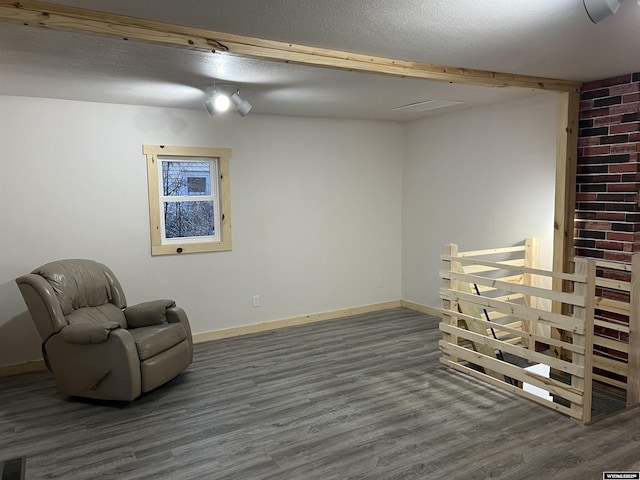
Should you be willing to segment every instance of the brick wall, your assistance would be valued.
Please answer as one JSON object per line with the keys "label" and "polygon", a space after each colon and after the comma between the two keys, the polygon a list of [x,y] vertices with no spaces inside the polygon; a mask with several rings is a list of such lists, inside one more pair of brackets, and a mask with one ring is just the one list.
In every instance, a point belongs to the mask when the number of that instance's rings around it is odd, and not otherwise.
{"label": "brick wall", "polygon": [[[640,72],[583,84],[581,95],[577,169],[575,230],[574,234],[576,255],[618,262],[630,263],[632,254],[640,251],[640,212],[639,203],[640,172],[638,157],[640,149]],[[629,302],[629,293],[598,287],[595,296]],[[599,336],[628,342],[628,334],[612,329],[596,326],[595,333]],[[596,318],[617,324],[628,325],[628,317],[596,309]],[[597,273],[599,277],[630,281],[630,273],[603,268],[599,268]],[[594,350],[600,356],[625,360],[628,355],[612,349],[597,346]],[[595,368],[593,372],[622,381],[623,377]]]}
{"label": "brick wall", "polygon": [[575,235],[575,255],[614,261],[630,262],[632,253],[640,251],[640,211],[638,207],[640,179],[638,156],[640,149],[640,72],[584,84],[581,95],[577,166],[577,186]]}

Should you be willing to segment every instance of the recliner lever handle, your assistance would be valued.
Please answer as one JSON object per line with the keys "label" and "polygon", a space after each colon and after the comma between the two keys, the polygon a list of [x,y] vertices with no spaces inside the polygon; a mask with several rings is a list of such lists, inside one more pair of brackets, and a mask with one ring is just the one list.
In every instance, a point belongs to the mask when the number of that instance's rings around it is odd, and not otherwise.
{"label": "recliner lever handle", "polygon": [[91,390],[95,391],[98,387],[111,372],[110,370],[106,370],[102,375],[91,388]]}

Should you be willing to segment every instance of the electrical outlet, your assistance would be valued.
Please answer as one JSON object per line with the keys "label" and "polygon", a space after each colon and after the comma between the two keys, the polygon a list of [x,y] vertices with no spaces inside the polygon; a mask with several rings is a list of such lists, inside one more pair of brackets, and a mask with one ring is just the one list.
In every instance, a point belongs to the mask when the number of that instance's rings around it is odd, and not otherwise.
{"label": "electrical outlet", "polygon": [[378,288],[383,288],[384,284],[384,282],[383,277],[379,277],[377,281],[377,284]]}
{"label": "electrical outlet", "polygon": [[253,295],[252,298],[252,307],[259,307],[260,305],[260,295]]}

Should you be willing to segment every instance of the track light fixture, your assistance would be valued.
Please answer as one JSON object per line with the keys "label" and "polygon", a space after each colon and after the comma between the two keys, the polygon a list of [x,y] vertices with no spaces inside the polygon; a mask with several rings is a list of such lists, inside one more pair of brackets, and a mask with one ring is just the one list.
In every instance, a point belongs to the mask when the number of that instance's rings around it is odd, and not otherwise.
{"label": "track light fixture", "polygon": [[624,0],[583,0],[584,7],[589,17],[594,24],[596,24],[605,19],[615,14]]}
{"label": "track light fixture", "polygon": [[252,105],[246,100],[240,97],[238,86],[227,84],[214,84],[207,87],[208,96],[205,105],[208,112],[212,116],[218,113],[225,112],[232,106],[243,117],[247,115],[252,109]]}

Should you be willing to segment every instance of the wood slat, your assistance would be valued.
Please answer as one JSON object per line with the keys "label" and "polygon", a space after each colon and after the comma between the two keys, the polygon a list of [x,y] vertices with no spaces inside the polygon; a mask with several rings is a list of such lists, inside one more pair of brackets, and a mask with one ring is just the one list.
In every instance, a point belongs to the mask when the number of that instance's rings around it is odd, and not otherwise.
{"label": "wood slat", "polygon": [[[584,275],[542,270],[533,268],[510,266],[512,265],[503,264],[496,262],[483,261],[472,258],[466,258],[442,254],[440,257],[442,260],[451,261],[459,263],[465,267],[468,265],[481,265],[493,267],[500,270],[506,270],[523,274],[537,275],[560,280],[585,283],[586,279]],[[554,289],[558,291],[562,289]]]}
{"label": "wood slat", "polygon": [[439,327],[441,331],[456,335],[460,338],[468,339],[474,343],[480,343],[489,346],[495,350],[500,350],[526,360],[531,363],[539,363],[548,365],[561,371],[572,375],[583,376],[585,370],[581,367],[565,361],[515,345],[471,332],[457,327],[441,323]]}
{"label": "wood slat", "polygon": [[510,314],[524,320],[529,320],[533,322],[558,328],[577,333],[584,333],[584,323],[569,316],[537,309],[532,309],[525,306],[517,305],[506,302],[502,302],[475,295],[468,294],[453,290],[441,289],[440,292],[441,297],[445,297],[451,300],[473,304],[481,308],[493,309]]}
{"label": "wood slat", "polygon": [[627,363],[622,361],[616,360],[598,355],[593,355],[593,366],[596,368],[624,376],[628,376],[628,367]]}
{"label": "wood slat", "polygon": [[602,375],[597,374],[593,373],[593,379],[605,384],[610,385],[623,390],[627,390],[627,383],[616,380]]}
{"label": "wood slat", "polygon": [[631,292],[631,283],[627,282],[616,280],[597,277],[595,281],[597,287],[598,286],[603,287],[611,289],[618,290],[626,292]]}
{"label": "wood slat", "polygon": [[569,385],[562,383],[550,378],[543,377],[534,373],[471,350],[467,349],[443,341],[439,341],[439,347],[444,352],[455,352],[455,356],[461,359],[482,367],[487,368],[500,373],[506,376],[548,391],[565,399],[576,405],[583,405],[583,391]]}
{"label": "wood slat", "polygon": [[504,291],[528,295],[560,302],[572,305],[581,306],[585,306],[585,299],[583,296],[542,288],[525,285],[520,285],[475,275],[470,275],[461,273],[441,271],[440,274],[441,278],[450,278],[462,282],[466,282],[473,284],[482,285]]}
{"label": "wood slat", "polygon": [[[464,268],[465,273],[470,273],[468,274],[477,273],[484,273],[503,269],[494,266],[476,265],[469,265]],[[502,265],[505,265],[519,267],[524,267],[524,259],[515,259],[498,262]]]}
{"label": "wood slat", "polygon": [[628,343],[622,342],[623,341],[597,336],[599,335],[594,335],[593,343],[596,345],[621,352],[625,353],[629,353],[629,347]]}
{"label": "wood slat", "polygon": [[518,252],[524,252],[525,248],[524,244],[519,246],[506,247],[471,251],[461,252],[457,253],[459,257],[470,257],[485,256],[489,255],[509,253]]}
{"label": "wood slat", "polygon": [[616,331],[625,333],[629,333],[629,327],[625,325],[607,321],[603,319],[594,319],[594,326],[598,326]]}
{"label": "wood slat", "polygon": [[460,364],[448,361],[442,358],[440,360],[444,365],[481,380],[484,382],[510,392],[563,414],[579,420],[581,415],[573,410],[562,405],[545,399],[522,389],[506,383],[498,381],[491,377],[482,373]]}
{"label": "wood slat", "polygon": [[630,312],[630,304],[626,302],[618,301],[600,297],[595,297],[595,309],[597,309],[609,312],[628,316]]}
{"label": "wood slat", "polygon": [[601,260],[596,260],[596,266],[598,267],[617,270],[621,271],[630,272],[633,270],[630,264],[614,262],[605,261]]}

